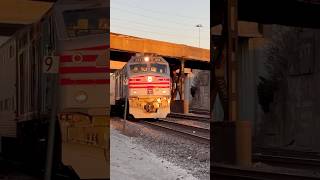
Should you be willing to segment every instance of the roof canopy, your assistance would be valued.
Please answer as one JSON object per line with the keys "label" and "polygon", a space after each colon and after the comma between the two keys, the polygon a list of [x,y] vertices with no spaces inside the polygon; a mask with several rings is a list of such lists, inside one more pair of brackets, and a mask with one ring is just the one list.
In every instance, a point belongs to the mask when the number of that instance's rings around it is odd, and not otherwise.
{"label": "roof canopy", "polygon": [[48,2],[34,1],[28,0],[1,0],[0,12],[0,35],[9,36],[11,35],[26,24],[29,24],[34,22],[38,20],[43,14],[49,10],[52,5],[52,3]]}
{"label": "roof canopy", "polygon": [[[254,1],[244,0],[238,0],[238,20],[243,21],[247,21],[256,22],[264,24],[278,24],[290,26],[306,27],[313,28],[320,28],[320,22],[317,20],[320,16],[320,0],[258,0]],[[221,24],[222,14],[223,10],[223,4],[224,0],[212,0],[211,3],[211,27],[216,25]]]}

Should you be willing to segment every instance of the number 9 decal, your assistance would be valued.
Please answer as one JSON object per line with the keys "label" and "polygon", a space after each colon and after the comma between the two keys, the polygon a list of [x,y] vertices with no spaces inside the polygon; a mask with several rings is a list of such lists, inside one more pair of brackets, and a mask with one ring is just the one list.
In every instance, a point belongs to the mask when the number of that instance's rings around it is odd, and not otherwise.
{"label": "number 9 decal", "polygon": [[45,65],[47,65],[47,67],[46,71],[48,71],[52,68],[53,62],[53,61],[52,57],[47,57],[45,60]]}

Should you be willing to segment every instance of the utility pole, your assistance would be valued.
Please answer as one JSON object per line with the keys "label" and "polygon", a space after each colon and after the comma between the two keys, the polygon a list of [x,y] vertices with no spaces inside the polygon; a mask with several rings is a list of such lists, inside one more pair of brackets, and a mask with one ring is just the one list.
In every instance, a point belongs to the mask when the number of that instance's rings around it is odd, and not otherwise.
{"label": "utility pole", "polygon": [[199,35],[198,36],[199,47],[200,49],[200,29],[203,27],[202,24],[199,24],[195,26],[198,27],[198,31]]}
{"label": "utility pole", "polygon": [[44,180],[50,180],[52,179],[53,159],[54,155],[55,139],[55,133],[57,117],[58,105],[58,93],[59,88],[58,84],[59,80],[59,76],[58,72],[59,68],[59,61],[58,57],[54,56],[55,53],[51,50],[47,53],[50,55],[45,57],[43,63],[43,72],[51,76],[52,80],[52,100],[49,123],[47,145],[47,155],[46,159],[45,176]]}

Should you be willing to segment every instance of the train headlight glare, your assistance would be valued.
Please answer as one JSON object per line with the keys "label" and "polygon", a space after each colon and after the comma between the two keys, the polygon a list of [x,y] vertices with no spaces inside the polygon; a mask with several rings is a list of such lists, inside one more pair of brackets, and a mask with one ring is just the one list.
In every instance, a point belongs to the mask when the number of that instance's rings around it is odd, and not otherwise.
{"label": "train headlight glare", "polygon": [[144,61],[146,62],[150,62],[148,61],[150,60],[148,56],[146,56],[145,58],[144,56]]}
{"label": "train headlight glare", "polygon": [[135,94],[138,92],[134,91],[132,92]]}
{"label": "train headlight glare", "polygon": [[88,98],[88,97],[87,93],[83,91],[80,91],[76,94],[75,99],[78,103],[82,103],[85,102]]}
{"label": "train headlight glare", "polygon": [[152,82],[152,76],[148,76],[147,79],[148,82]]}

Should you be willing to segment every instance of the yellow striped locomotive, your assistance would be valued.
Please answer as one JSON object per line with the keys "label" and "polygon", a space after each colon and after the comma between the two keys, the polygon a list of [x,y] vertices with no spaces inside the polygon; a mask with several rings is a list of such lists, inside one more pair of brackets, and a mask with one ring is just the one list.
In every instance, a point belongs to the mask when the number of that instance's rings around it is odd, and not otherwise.
{"label": "yellow striped locomotive", "polygon": [[123,109],[125,103],[127,100],[127,113],[137,119],[142,118],[165,118],[170,113],[171,87],[171,83],[169,65],[163,58],[155,55],[145,54],[137,54],[131,58],[125,66],[120,70],[111,75],[111,88],[115,87],[114,91],[113,102],[110,104],[117,109]]}

